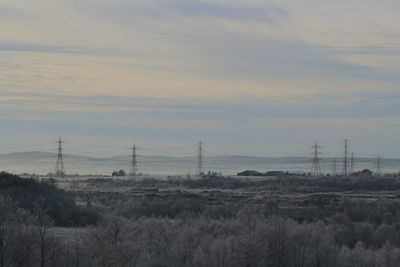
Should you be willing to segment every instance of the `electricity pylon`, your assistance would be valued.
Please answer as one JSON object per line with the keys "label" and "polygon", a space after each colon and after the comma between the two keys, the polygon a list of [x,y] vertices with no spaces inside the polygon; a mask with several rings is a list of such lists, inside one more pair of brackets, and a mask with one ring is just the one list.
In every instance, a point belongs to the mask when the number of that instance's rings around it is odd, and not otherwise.
{"label": "electricity pylon", "polygon": [[333,176],[337,176],[337,164],[336,159],[334,159],[333,164],[333,170],[332,174]]}
{"label": "electricity pylon", "polygon": [[316,141],[314,145],[314,146],[310,147],[315,151],[313,151],[312,168],[311,172],[313,176],[321,176],[322,174],[321,168],[320,165],[320,160],[319,156],[321,153],[319,152],[319,148],[321,148],[321,145],[320,147]]}
{"label": "electricity pylon", "polygon": [[203,152],[203,143],[201,140],[198,144],[198,148],[197,163],[197,172],[198,176],[202,176],[204,173],[204,169]]}
{"label": "electricity pylon", "polygon": [[344,151],[343,168],[343,175],[346,177],[348,177],[348,166],[349,168],[348,161],[348,139],[345,139]]}
{"label": "electricity pylon", "polygon": [[64,179],[66,175],[63,159],[62,146],[62,142],[61,136],[58,141],[58,150],[57,161],[55,167],[55,176]]}
{"label": "electricity pylon", "polygon": [[382,174],[382,159],[378,154],[377,158],[376,167],[376,175],[381,176]]}
{"label": "electricity pylon", "polygon": [[350,174],[352,177],[355,171],[355,159],[353,151],[351,154],[350,165]]}
{"label": "electricity pylon", "polygon": [[138,162],[137,161],[136,146],[137,145],[133,144],[132,151],[132,157],[130,167],[130,172],[129,174],[131,178],[136,178],[138,174],[138,165],[137,167]]}

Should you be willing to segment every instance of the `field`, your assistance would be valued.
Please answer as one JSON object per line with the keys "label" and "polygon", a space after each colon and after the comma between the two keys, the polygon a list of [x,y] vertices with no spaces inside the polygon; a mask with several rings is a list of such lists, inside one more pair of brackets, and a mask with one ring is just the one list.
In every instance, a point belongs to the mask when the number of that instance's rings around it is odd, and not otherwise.
{"label": "field", "polygon": [[266,216],[275,215],[283,215],[299,221],[315,221],[335,214],[343,203],[349,202],[368,207],[373,207],[386,204],[399,205],[400,195],[396,177],[367,177],[350,179],[346,178],[321,178],[317,179],[300,177],[259,179],[213,177],[205,178],[199,180],[179,178],[175,177],[167,179],[146,178],[137,180],[127,179],[101,179],[91,178],[69,182],[59,183],[60,187],[72,193],[81,204],[89,203],[94,206],[114,213],[117,207],[122,216],[130,218],[143,216],[166,217],[175,218],[181,214],[190,212],[194,215],[204,215],[216,217],[233,217],[242,207],[254,207],[262,214]]}

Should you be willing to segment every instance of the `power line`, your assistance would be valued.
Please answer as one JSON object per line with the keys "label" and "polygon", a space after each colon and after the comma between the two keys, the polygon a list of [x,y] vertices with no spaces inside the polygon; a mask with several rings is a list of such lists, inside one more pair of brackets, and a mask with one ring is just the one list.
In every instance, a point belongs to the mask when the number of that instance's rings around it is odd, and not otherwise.
{"label": "power line", "polygon": [[58,150],[57,159],[55,167],[55,175],[56,177],[60,177],[63,179],[64,179],[66,175],[63,159],[62,146],[62,142],[61,136],[58,141]]}
{"label": "power line", "polygon": [[203,151],[203,143],[201,140],[198,144],[198,156],[197,161],[198,159],[197,166],[197,171],[198,176],[202,176],[204,173],[204,168]]}
{"label": "power line", "polygon": [[317,142],[315,142],[314,146],[310,147],[314,149],[313,154],[312,164],[312,168],[311,172],[313,176],[321,176],[322,174],[320,163],[319,153],[320,154],[321,154],[318,149],[323,147],[319,146]]}

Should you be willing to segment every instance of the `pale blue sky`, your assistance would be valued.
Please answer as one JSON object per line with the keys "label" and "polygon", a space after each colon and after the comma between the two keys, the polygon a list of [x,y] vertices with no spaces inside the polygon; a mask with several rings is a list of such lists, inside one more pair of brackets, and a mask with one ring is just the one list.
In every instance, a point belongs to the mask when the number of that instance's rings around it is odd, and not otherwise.
{"label": "pale blue sky", "polygon": [[306,156],[310,145],[317,139],[323,145],[325,156],[341,155],[343,139],[350,138],[353,151],[362,156],[400,157],[400,2],[396,0],[348,0],[330,1],[294,0],[272,1],[250,0],[113,0],[44,0],[38,1],[0,0],[0,152],[35,150],[51,151],[58,136],[64,136],[68,153],[107,156],[126,154],[131,142],[137,142],[142,154],[189,155],[194,152],[196,141],[204,140],[208,154],[236,154],[270,156]]}

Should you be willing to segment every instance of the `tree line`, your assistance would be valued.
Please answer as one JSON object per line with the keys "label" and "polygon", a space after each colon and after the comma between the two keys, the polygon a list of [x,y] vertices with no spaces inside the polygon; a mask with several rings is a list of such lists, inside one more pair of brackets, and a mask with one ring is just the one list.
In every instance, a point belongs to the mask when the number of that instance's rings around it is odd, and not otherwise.
{"label": "tree line", "polygon": [[39,181],[32,178],[21,178],[15,175],[3,172],[0,172],[0,195],[9,197],[17,206],[17,207],[32,213],[37,206],[44,207],[48,215],[54,222],[58,226],[83,226],[91,224],[95,224],[99,216],[95,210],[88,207],[76,205],[74,197],[70,194],[56,187],[55,180]]}
{"label": "tree line", "polygon": [[288,267],[303,267],[307,266],[324,267],[368,266],[375,267],[396,267],[400,261],[400,249],[388,241],[378,247],[368,246],[359,240],[353,248],[339,244],[336,239],[334,226],[321,221],[310,223],[299,223],[293,220],[275,216],[267,218],[260,216],[256,210],[248,209],[241,210],[234,219],[214,220],[205,217],[172,219],[164,218],[143,218],[131,220],[113,216],[105,218],[98,225],[79,229],[71,229],[67,236],[57,235],[57,228],[52,228],[53,222],[43,209],[38,207],[31,213],[21,210],[8,198],[0,198],[0,266],[38,266],[42,267],[49,266],[98,266],[102,267],[121,266],[147,266],[160,267],[164,266],[201,267],[251,267],[255,266]]}

